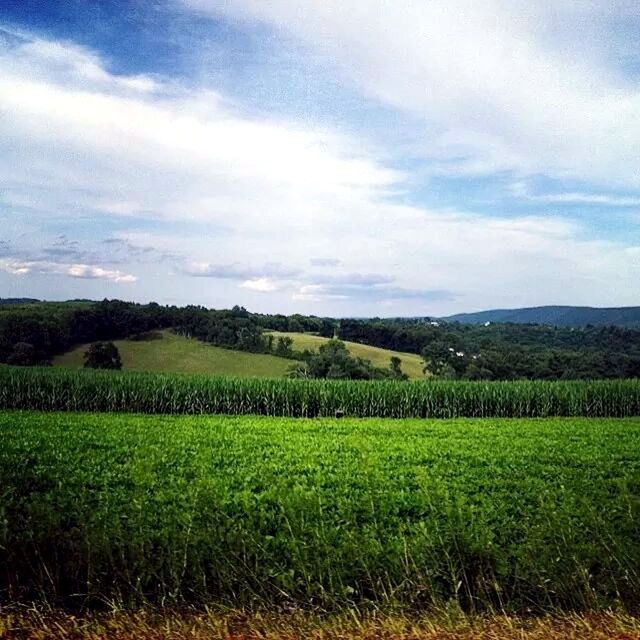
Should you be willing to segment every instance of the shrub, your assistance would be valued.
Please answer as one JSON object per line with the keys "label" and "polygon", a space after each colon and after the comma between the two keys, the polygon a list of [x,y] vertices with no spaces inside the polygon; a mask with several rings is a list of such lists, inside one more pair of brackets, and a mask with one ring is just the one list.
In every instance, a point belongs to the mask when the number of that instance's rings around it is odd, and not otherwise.
{"label": "shrub", "polygon": [[116,346],[111,342],[99,342],[91,345],[84,355],[85,364],[85,368],[96,369],[101,369],[118,370],[122,368],[122,364],[119,352]]}

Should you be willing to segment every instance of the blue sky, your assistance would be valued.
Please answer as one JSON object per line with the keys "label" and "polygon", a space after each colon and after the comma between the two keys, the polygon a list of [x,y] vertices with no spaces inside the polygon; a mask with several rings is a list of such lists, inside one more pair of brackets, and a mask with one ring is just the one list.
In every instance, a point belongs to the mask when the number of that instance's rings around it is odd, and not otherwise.
{"label": "blue sky", "polygon": [[104,297],[223,307],[240,304],[257,311],[330,315],[437,315],[487,308],[549,304],[630,305],[640,303],[640,11],[635,2],[618,0],[583,2],[438,0],[391,3],[380,0],[326,0],[310,3],[250,0],[62,1],[4,0],[0,14],[0,295],[49,298]]}

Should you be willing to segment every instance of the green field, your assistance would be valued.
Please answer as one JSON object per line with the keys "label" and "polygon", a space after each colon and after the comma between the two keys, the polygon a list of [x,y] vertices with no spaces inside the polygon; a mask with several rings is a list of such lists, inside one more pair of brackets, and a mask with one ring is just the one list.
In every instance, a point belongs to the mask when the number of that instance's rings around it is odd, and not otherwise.
{"label": "green field", "polygon": [[568,381],[519,381],[497,382],[435,380],[419,381],[295,380],[283,378],[258,378],[199,375],[66,369],[61,367],[38,368],[22,367],[1,367],[0,372],[0,409],[119,412],[165,414],[249,414],[290,417],[336,416],[336,412],[355,417],[416,418],[494,417],[526,418],[571,416],[594,417],[640,417],[640,380]]}
{"label": "green field", "polygon": [[[402,371],[412,379],[424,379],[425,375],[423,371],[424,364],[421,357],[416,354],[398,352],[353,342],[345,341],[348,350],[353,357],[358,357],[371,361],[373,366],[385,369],[389,368],[391,356],[396,356],[400,358]],[[302,351],[306,350],[315,351],[330,339],[307,333],[285,332],[268,332],[275,337],[289,337],[293,339],[293,346],[295,350]]]}
{"label": "green field", "polygon": [[249,417],[188,417],[0,412],[0,567],[0,591],[66,604],[88,604],[107,599],[127,605],[144,601],[335,608],[372,603],[422,608],[454,601],[466,610],[534,611],[560,607],[573,610],[607,606],[636,607],[640,597],[640,419],[612,420],[603,419],[404,421],[329,419],[307,420]]}
{"label": "green field", "polygon": [[[120,353],[124,370],[136,371],[192,373],[249,377],[283,377],[293,361],[266,354],[257,354],[219,348],[194,339],[179,336],[169,331],[161,331],[162,339],[145,341],[123,340],[113,341]],[[81,345],[69,352],[54,358],[53,365],[75,369],[83,367],[83,357],[88,345]]]}

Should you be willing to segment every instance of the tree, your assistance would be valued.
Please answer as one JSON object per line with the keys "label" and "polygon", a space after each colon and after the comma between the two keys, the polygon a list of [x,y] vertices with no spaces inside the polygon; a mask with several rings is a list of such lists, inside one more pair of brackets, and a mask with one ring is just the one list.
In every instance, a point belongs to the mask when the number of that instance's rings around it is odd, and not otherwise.
{"label": "tree", "polygon": [[292,337],[286,336],[278,337],[275,349],[275,355],[282,357],[290,357],[292,353],[293,341]]}
{"label": "tree", "polygon": [[390,365],[391,379],[404,381],[408,379],[408,375],[402,372],[401,365],[401,359],[395,355],[390,358]]}
{"label": "tree", "polygon": [[388,376],[388,371],[374,368],[369,361],[359,358],[355,358],[350,355],[344,343],[336,339],[332,339],[323,344],[316,353],[309,354],[307,362],[310,377],[317,378],[348,379],[358,379],[365,380]]}
{"label": "tree", "polygon": [[7,359],[7,364],[18,366],[32,366],[37,364],[38,359],[36,349],[32,344],[25,342],[19,342],[14,345],[12,350]]}
{"label": "tree", "polygon": [[122,364],[119,352],[116,346],[111,342],[98,342],[91,345],[84,355],[84,364],[85,368],[102,369],[118,370],[122,368]]}

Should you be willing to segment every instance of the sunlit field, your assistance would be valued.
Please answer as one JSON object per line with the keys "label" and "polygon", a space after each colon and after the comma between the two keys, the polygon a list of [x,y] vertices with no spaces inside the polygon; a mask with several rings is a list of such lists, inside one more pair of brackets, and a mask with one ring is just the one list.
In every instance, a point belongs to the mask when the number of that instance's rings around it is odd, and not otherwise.
{"label": "sunlit field", "polygon": [[[121,355],[124,370],[148,372],[189,373],[251,377],[279,377],[284,376],[292,361],[267,354],[258,354],[226,349],[207,344],[197,340],[184,337],[169,331],[158,332],[159,339],[146,341],[124,340],[116,340],[115,344]],[[54,366],[76,369],[83,367],[85,353],[89,345],[81,345],[66,353],[53,359]]]}
{"label": "sunlit field", "polygon": [[150,603],[317,609],[328,611],[375,608],[421,611],[453,603],[464,612],[508,611],[514,613],[587,610],[612,607],[633,610],[640,599],[640,499],[640,419],[597,419],[405,421],[333,419],[304,420],[252,417],[188,417],[12,412],[0,414],[0,484],[2,491],[1,589],[27,601],[34,599],[71,606],[118,602],[127,607]]}

